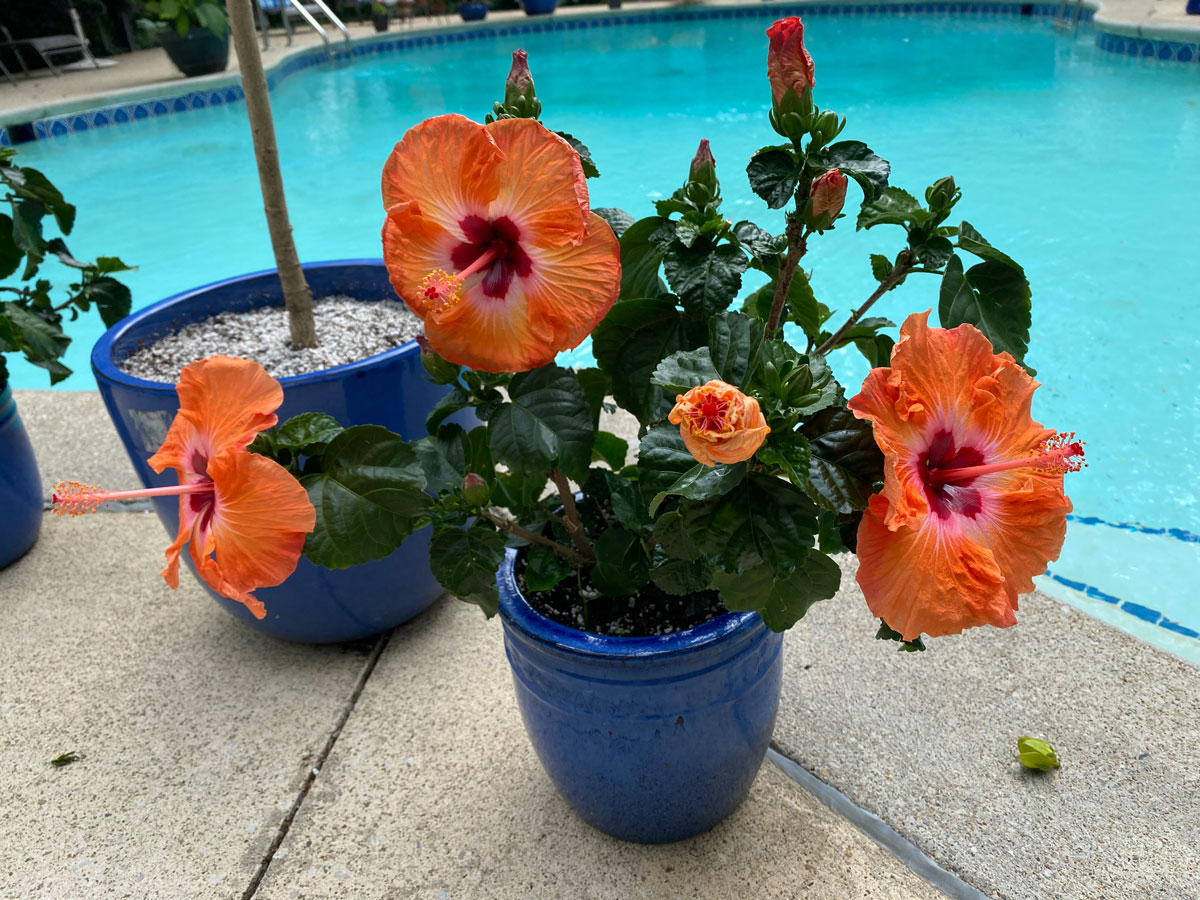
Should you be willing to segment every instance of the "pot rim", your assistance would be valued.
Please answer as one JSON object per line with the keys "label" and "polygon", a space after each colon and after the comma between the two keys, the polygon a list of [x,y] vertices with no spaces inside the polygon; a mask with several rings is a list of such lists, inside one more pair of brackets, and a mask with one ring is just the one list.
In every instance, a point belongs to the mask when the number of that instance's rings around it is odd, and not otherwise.
{"label": "pot rim", "polygon": [[583,656],[641,660],[670,658],[697,652],[735,636],[739,633],[757,629],[767,630],[757,612],[729,612],[693,627],[665,635],[644,637],[605,636],[579,630],[556,622],[537,612],[524,597],[516,583],[515,566],[518,548],[506,549],[504,561],[496,574],[500,597],[499,610],[503,624],[516,630],[529,639],[564,652]]}
{"label": "pot rim", "polygon": [[[95,375],[122,386],[143,391],[176,391],[175,383],[152,381],[128,374],[117,366],[112,357],[113,346],[131,329],[147,318],[164,310],[178,306],[186,306],[187,302],[210,291],[240,282],[277,274],[277,269],[272,268],[223,279],[177,293],[133,312],[109,328],[96,342],[91,353],[91,364]],[[393,359],[421,352],[414,338],[399,346],[359,360],[319,371],[277,378],[282,387],[343,379],[359,371]],[[385,267],[381,259],[358,258],[312,262],[301,265],[304,272],[316,269],[355,266]]]}

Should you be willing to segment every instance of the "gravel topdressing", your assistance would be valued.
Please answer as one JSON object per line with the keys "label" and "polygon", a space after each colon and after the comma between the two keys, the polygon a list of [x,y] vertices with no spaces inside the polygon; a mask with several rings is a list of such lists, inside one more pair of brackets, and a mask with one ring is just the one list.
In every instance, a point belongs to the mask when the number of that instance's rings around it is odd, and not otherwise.
{"label": "gravel topdressing", "polygon": [[402,303],[393,300],[361,301],[342,294],[314,301],[314,314],[318,346],[310,349],[291,349],[286,310],[282,307],[266,307],[242,313],[223,313],[191,325],[138,350],[117,365],[123,372],[146,380],[175,383],[182,368],[191,362],[217,354],[257,360],[274,378],[304,374],[354,362],[402,345],[422,332],[422,321]]}

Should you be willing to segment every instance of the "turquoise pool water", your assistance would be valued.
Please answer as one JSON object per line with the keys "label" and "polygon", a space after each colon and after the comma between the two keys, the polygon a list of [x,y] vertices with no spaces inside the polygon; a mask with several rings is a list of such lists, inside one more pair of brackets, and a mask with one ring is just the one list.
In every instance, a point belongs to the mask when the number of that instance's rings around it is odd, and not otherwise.
{"label": "turquoise pool water", "polygon": [[[1079,432],[1088,442],[1090,468],[1069,480],[1076,513],[1062,558],[1042,580],[1045,589],[1198,661],[1200,554],[1200,402],[1196,366],[1200,361],[1200,227],[1196,225],[1200,190],[1200,69],[1121,57],[1096,50],[1091,30],[1063,35],[1042,19],[961,19],[924,15],[877,19],[826,15],[807,19],[807,39],[816,62],[818,102],[851,118],[845,137],[864,139],[893,163],[894,183],[917,193],[939,176],[953,173],[966,193],[958,211],[1026,267],[1035,293],[1030,361],[1043,383],[1034,412],[1048,426]],[[291,214],[302,259],[318,260],[379,254],[379,166],[406,128],[424,117],[454,110],[480,119],[500,92],[512,48],[527,49],[548,123],[588,142],[604,176],[590,183],[593,203],[643,215],[681,180],[700,137],[712,141],[729,215],[779,229],[781,219],[750,193],[742,168],[750,151],[775,139],[767,124],[764,19],[653,23],[594,31],[535,34],[422,49],[307,70],[288,78],[272,96]],[[234,104],[21,146],[22,161],[43,168],[80,209],[70,247],[77,256],[116,254],[142,268],[128,277],[138,306],[206,282],[272,265],[243,106]],[[867,253],[896,253],[900,235],[884,229],[858,234],[845,224],[810,248],[814,287],[824,303],[845,311],[872,289]],[[910,309],[936,306],[938,281],[916,277],[876,307],[897,321]],[[92,388],[85,357],[100,328],[83,325],[67,359],[77,373],[64,388]],[[835,363],[848,386],[866,374],[860,358],[848,355]],[[44,372],[14,365],[16,387],[44,387]],[[589,359],[585,345],[566,361]]]}

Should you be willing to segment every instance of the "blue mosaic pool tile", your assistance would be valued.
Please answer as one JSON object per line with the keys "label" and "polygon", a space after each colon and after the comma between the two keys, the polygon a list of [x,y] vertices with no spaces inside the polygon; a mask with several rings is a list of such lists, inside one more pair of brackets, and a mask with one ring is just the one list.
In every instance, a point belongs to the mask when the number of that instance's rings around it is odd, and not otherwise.
{"label": "blue mosaic pool tile", "polygon": [[1159,612],[1131,601],[1124,601],[1120,608],[1124,611],[1136,617],[1152,624],[1156,624],[1160,620],[1161,616]]}
{"label": "blue mosaic pool tile", "polygon": [[[749,18],[777,18],[783,15],[830,16],[874,16],[945,15],[985,17],[1013,17],[1021,15],[1024,3],[995,0],[991,2],[909,2],[901,3],[744,6],[732,9],[706,8],[655,10],[640,14],[607,15],[600,18],[551,18],[500,27],[472,26],[456,31],[370,42],[347,47],[317,48],[291,59],[268,76],[268,86],[271,91],[294,73],[331,61],[345,60],[354,56],[375,55],[482,39],[492,40],[525,34],[605,28],[650,22],[679,22]],[[32,123],[35,138],[42,139],[153,117],[238,102],[245,98],[240,84],[223,88],[128,104],[60,117],[52,117]],[[1096,46],[1107,52],[1165,62],[1200,63],[1200,43],[1182,43],[1120,36],[1102,32],[1096,35]],[[1029,11],[1035,16],[1059,16],[1059,3],[1033,3]],[[1079,21],[1092,21],[1094,10],[1080,8]],[[6,130],[0,129],[0,141],[11,139]]]}
{"label": "blue mosaic pool tile", "polygon": [[1200,638],[1200,633],[1193,629],[1167,619],[1164,615],[1158,622],[1159,626],[1176,633],[1193,638]]}

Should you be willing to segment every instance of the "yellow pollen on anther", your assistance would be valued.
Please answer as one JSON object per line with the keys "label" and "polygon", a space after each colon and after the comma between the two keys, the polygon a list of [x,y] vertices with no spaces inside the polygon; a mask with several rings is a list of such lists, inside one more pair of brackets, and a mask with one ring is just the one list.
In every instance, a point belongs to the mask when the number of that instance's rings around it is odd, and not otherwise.
{"label": "yellow pollen on anther", "polygon": [[441,269],[435,269],[427,274],[421,283],[420,288],[421,294],[431,311],[444,309],[454,306],[462,300],[461,290],[463,282],[460,276],[451,274]]}
{"label": "yellow pollen on anther", "polygon": [[57,483],[52,496],[53,511],[57,516],[68,515],[76,516],[95,511],[99,504],[104,501],[106,493],[100,487],[86,484],[75,481]]}

